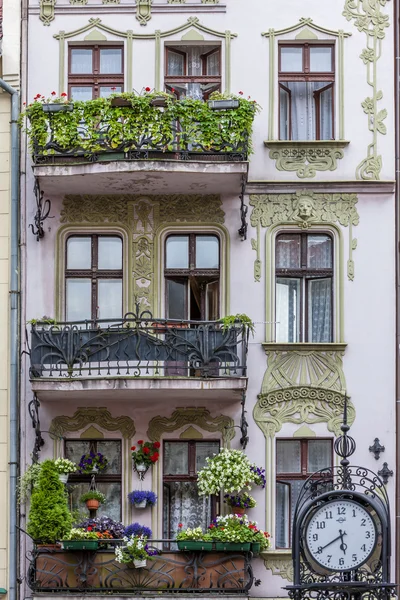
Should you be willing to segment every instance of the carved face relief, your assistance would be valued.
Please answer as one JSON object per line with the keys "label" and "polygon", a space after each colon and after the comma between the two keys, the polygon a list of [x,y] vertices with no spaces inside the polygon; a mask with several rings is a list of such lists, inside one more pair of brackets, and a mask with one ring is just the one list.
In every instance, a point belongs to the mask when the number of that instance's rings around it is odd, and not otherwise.
{"label": "carved face relief", "polygon": [[303,196],[299,201],[298,206],[298,216],[305,220],[312,216],[314,209],[313,203],[311,198],[307,196]]}

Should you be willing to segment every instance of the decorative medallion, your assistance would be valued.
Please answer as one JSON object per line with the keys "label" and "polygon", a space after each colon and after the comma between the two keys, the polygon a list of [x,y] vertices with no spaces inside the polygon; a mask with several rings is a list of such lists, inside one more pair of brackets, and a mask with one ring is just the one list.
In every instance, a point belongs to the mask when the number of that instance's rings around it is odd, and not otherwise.
{"label": "decorative medallion", "polygon": [[44,25],[49,26],[50,22],[54,20],[54,13],[56,2],[56,0],[40,0],[40,10],[39,19],[42,21]]}
{"label": "decorative medallion", "polygon": [[140,25],[145,26],[151,19],[151,12],[152,0],[136,0],[136,19],[139,21]]}

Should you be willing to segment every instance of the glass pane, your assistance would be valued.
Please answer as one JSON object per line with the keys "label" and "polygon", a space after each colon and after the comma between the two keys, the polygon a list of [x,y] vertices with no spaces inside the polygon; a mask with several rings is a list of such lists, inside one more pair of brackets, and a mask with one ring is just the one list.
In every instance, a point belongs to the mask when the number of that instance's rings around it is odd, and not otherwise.
{"label": "glass pane", "polygon": [[121,86],[101,86],[100,89],[100,97],[107,97],[114,93],[118,93],[123,91]]}
{"label": "glass pane", "polygon": [[[302,487],[304,483],[304,480],[301,479],[297,480],[280,480],[281,486],[283,489],[284,484],[288,484],[290,490],[289,495],[290,501],[289,508],[286,503],[283,506],[283,510],[287,511],[283,515],[286,519],[290,518],[290,532],[292,529],[294,512],[296,507],[297,500],[299,496]],[[287,547],[291,547],[291,536],[290,538],[286,529],[286,535],[282,541],[286,541]],[[287,500],[287,491],[283,499],[285,503]],[[277,523],[277,531],[279,528],[279,520]],[[281,498],[283,494],[282,489],[280,490]],[[278,508],[277,506],[276,514],[278,515]],[[278,493],[278,487],[277,489],[277,495]],[[283,512],[281,509],[281,513]]]}
{"label": "glass pane", "polygon": [[91,298],[92,288],[91,279],[74,279],[70,278],[66,280],[66,321],[72,321],[91,320]]}
{"label": "glass pane", "polygon": [[82,101],[91,100],[93,96],[93,94],[92,87],[84,86],[72,86],[70,89],[70,94],[72,99],[78,101]]}
{"label": "glass pane", "polygon": [[219,51],[217,51],[206,57],[206,75],[211,76],[219,76],[220,74],[220,55]]}
{"label": "glass pane", "polygon": [[277,440],[276,445],[277,473],[301,473],[301,442],[296,440]]}
{"label": "glass pane", "polygon": [[188,442],[164,442],[164,474],[169,475],[188,474],[189,470],[188,457]]}
{"label": "glass pane", "polygon": [[[166,85],[166,89],[181,99],[186,97],[190,98],[203,100],[208,98],[210,94],[214,91],[220,91],[220,83],[190,83],[172,82],[167,84]],[[196,146],[192,143],[191,147]]]}
{"label": "glass pane", "polygon": [[219,269],[219,239],[215,236],[196,236],[196,268]]}
{"label": "glass pane", "polygon": [[122,279],[98,279],[98,308],[97,317],[100,319],[109,319],[120,318],[122,315]]}
{"label": "glass pane", "polygon": [[310,474],[321,469],[328,468],[332,466],[332,442],[329,440],[308,440],[308,464],[307,469]]}
{"label": "glass pane", "polygon": [[310,72],[332,72],[332,47],[310,47]]}
{"label": "glass pane", "polygon": [[330,277],[325,279],[308,280],[308,341],[317,343],[328,342],[332,342],[332,281]]}
{"label": "glass pane", "polygon": [[164,482],[164,520],[163,537],[167,539],[174,538],[178,530],[178,524],[182,523],[184,528],[188,527],[193,528],[199,526],[205,530],[211,520],[211,502],[210,497],[199,496],[196,482],[184,481],[186,482]]}
{"label": "glass pane", "polygon": [[184,70],[185,62],[185,55],[175,52],[171,50],[168,50],[167,55],[167,74],[169,75],[184,76],[185,74]]}
{"label": "glass pane", "polygon": [[107,441],[97,440],[97,451],[104,455],[108,461],[107,470],[106,468],[105,474],[109,475],[112,474],[119,474],[122,472],[121,461],[121,443],[119,440],[113,441]]}
{"label": "glass pane", "polygon": [[280,86],[279,95],[280,93],[280,110],[279,114],[280,118],[280,140],[290,140],[290,97],[289,92]]}
{"label": "glass pane", "polygon": [[329,140],[333,137],[331,132],[328,127],[328,120],[332,120],[332,99],[329,94],[320,98],[324,93],[319,94],[318,91],[326,86],[326,82],[298,82],[288,81],[281,84],[289,89],[291,94],[290,111],[291,135],[292,140],[316,140],[316,103],[320,102],[324,112],[323,119],[325,129],[321,129],[320,135],[325,136],[329,135]]}
{"label": "glass pane", "polygon": [[291,512],[290,507],[290,485],[277,482],[276,485],[276,546],[279,548],[286,548],[290,546],[289,536],[290,528],[290,516]]}
{"label": "glass pane", "polygon": [[91,269],[91,237],[70,237],[67,241],[67,269]]}
{"label": "glass pane", "polygon": [[313,269],[317,269],[332,268],[332,240],[330,236],[326,235],[309,235],[307,239],[307,267]]}
{"label": "glass pane", "polygon": [[187,295],[187,286],[186,282],[181,282],[168,279],[167,282],[167,297],[168,301],[167,308],[167,318],[174,319],[186,319],[187,317],[186,307]]}
{"label": "glass pane", "polygon": [[206,464],[206,457],[211,457],[214,455],[219,453],[219,442],[196,442],[196,472],[202,469]]}
{"label": "glass pane", "polygon": [[201,47],[197,46],[193,46],[188,49],[187,57],[187,61],[188,75],[195,76],[193,75],[198,75],[198,76],[202,75],[202,56],[201,58],[202,51]]}
{"label": "glass pane", "polygon": [[[108,483],[100,481],[96,477],[96,486],[98,491],[105,494],[107,500],[105,504],[101,504],[96,514],[97,517],[107,516],[117,521],[121,521],[121,483],[118,482]],[[83,517],[82,519],[89,518],[89,512],[84,505],[79,500],[80,496],[88,491],[89,487],[89,482],[75,482],[71,485],[72,491],[69,500],[69,505],[71,510],[79,510]]]}
{"label": "glass pane", "polygon": [[100,49],[100,73],[104,74],[117,73],[122,73],[122,49]]}
{"label": "glass pane", "polygon": [[301,280],[293,278],[277,278],[276,291],[276,341],[284,343],[295,342],[300,342],[300,327],[301,323],[300,316],[300,292]]}
{"label": "glass pane", "polygon": [[90,441],[71,441],[67,440],[65,444],[65,457],[78,465],[82,456],[90,451]]}
{"label": "glass pane", "polygon": [[302,72],[303,68],[303,47],[280,47],[281,64],[280,68],[281,72]]}
{"label": "glass pane", "polygon": [[333,86],[324,91],[320,93],[320,140],[327,140],[334,139],[332,113],[333,115]]}
{"label": "glass pane", "polygon": [[166,241],[166,268],[189,268],[189,236],[169,236]]}
{"label": "glass pane", "polygon": [[122,240],[118,237],[98,237],[98,268],[100,269],[117,270],[122,269]]}
{"label": "glass pane", "polygon": [[301,237],[297,234],[282,234],[276,237],[276,269],[296,269],[301,267]]}
{"label": "glass pane", "polygon": [[76,74],[91,74],[93,70],[92,49],[71,49],[71,73]]}
{"label": "glass pane", "polygon": [[211,282],[206,285],[206,309],[205,320],[216,321],[219,317],[219,281]]}

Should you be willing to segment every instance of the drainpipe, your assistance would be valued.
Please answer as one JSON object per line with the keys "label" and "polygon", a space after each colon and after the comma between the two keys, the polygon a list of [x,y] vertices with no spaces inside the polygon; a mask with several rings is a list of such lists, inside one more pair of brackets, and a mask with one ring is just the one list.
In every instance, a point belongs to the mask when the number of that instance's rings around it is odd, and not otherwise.
{"label": "drainpipe", "polygon": [[10,497],[9,558],[9,583],[8,600],[17,600],[17,548],[18,542],[17,535],[17,517],[16,492],[18,469],[18,442],[19,438],[18,421],[18,386],[19,376],[18,372],[19,352],[19,256],[18,248],[19,240],[19,129],[17,120],[19,115],[19,92],[2,79],[0,79],[0,88],[11,95],[11,223],[10,227],[11,239],[10,274],[10,407],[10,430],[9,434],[10,446]]}
{"label": "drainpipe", "polygon": [[394,83],[395,95],[395,179],[396,183],[395,190],[395,230],[396,284],[396,370],[396,491],[395,514],[395,582],[400,583],[400,254],[400,210],[399,206],[400,196],[400,136],[399,132],[400,120],[400,95],[399,91],[400,61],[400,43],[399,39],[400,31],[399,21],[400,13],[400,0],[396,0],[394,7],[394,32],[395,54],[395,79]]}

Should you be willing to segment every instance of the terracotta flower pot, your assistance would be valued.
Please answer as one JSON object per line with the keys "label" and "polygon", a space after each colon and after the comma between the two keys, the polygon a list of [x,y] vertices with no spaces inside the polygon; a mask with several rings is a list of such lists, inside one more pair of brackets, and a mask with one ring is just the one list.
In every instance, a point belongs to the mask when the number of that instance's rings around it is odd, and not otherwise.
{"label": "terracotta flower pot", "polygon": [[239,507],[231,507],[232,509],[232,513],[240,515],[244,515],[246,510],[245,508]]}
{"label": "terracotta flower pot", "polygon": [[96,510],[99,508],[100,504],[100,503],[98,500],[94,499],[90,499],[85,502],[86,505],[89,510]]}

